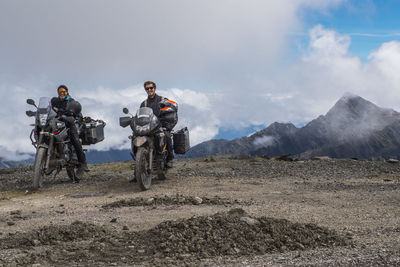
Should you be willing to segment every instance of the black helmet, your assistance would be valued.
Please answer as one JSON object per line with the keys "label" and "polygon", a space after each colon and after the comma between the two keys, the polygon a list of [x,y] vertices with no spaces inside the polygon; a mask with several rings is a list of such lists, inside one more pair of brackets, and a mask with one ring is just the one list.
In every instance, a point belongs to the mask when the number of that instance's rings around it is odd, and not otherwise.
{"label": "black helmet", "polygon": [[69,101],[66,106],[66,111],[70,113],[74,113],[72,114],[76,115],[80,114],[82,109],[81,105],[78,101],[74,100],[73,101]]}

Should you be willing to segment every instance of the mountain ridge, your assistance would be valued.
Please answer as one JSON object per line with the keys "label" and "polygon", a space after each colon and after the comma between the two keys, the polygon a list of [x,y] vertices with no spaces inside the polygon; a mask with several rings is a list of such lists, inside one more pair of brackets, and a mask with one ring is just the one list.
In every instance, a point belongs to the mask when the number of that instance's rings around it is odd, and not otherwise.
{"label": "mountain ridge", "polygon": [[397,157],[400,153],[400,137],[396,133],[395,129],[400,129],[400,113],[392,109],[382,108],[359,96],[351,94],[344,94],[325,115],[321,115],[304,126],[299,128],[290,123],[284,123],[274,122],[264,129],[259,131],[248,137],[244,137],[225,142],[221,141],[217,142],[207,141],[193,147],[185,157],[201,157],[219,154],[240,154],[277,156],[288,154],[301,158],[309,158],[315,156],[328,156],[340,158],[356,157],[369,159],[376,157]]}

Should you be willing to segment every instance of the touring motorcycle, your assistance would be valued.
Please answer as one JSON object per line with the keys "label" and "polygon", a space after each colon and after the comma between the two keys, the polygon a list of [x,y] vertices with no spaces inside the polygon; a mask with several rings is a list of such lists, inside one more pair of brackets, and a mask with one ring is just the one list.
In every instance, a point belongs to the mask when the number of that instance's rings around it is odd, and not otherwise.
{"label": "touring motorcycle", "polygon": [[[166,146],[166,138],[164,133],[161,128],[160,120],[154,114],[152,109],[148,107],[139,108],[135,116],[120,117],[120,126],[125,128],[129,125],[132,129],[133,135],[128,137],[131,141],[131,155],[136,164],[134,176],[139,186],[142,191],[150,189],[153,174],[157,174],[158,179],[162,180],[166,179],[167,170],[166,161],[168,153]],[[124,114],[129,114],[129,110],[127,108],[123,108]]]}
{"label": "touring motorcycle", "polygon": [[[36,153],[34,165],[33,188],[36,189],[42,187],[44,175],[49,175],[56,171],[55,176],[65,167],[69,178],[74,182],[80,181],[75,172],[79,165],[75,149],[71,142],[65,122],[66,118],[65,115],[58,116],[51,106],[51,98],[47,97],[41,97],[37,107],[33,99],[27,99],[27,103],[36,107],[38,111],[26,111],[26,115],[30,117],[35,117],[35,123],[30,125],[35,127],[31,130],[30,139],[32,144],[36,149]],[[78,123],[75,121],[78,131],[82,140],[84,145],[96,143],[104,139],[103,129],[106,124],[102,121],[94,121],[87,123]],[[80,104],[75,101],[75,104],[67,105],[67,111],[77,114],[78,113],[76,109],[80,109]]]}

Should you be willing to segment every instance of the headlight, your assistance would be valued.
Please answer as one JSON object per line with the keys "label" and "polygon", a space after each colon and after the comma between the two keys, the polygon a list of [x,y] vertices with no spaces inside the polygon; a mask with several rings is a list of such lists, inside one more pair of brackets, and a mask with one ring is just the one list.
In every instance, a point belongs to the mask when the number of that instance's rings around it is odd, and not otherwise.
{"label": "headlight", "polygon": [[41,126],[45,126],[47,121],[48,115],[49,114],[39,114],[39,122]]}
{"label": "headlight", "polygon": [[62,127],[63,125],[63,123],[61,122],[57,122],[56,125],[58,128]]}
{"label": "headlight", "polygon": [[143,134],[149,131],[150,131],[150,126],[151,125],[147,124],[143,126],[135,125],[135,132],[140,133],[138,134]]}

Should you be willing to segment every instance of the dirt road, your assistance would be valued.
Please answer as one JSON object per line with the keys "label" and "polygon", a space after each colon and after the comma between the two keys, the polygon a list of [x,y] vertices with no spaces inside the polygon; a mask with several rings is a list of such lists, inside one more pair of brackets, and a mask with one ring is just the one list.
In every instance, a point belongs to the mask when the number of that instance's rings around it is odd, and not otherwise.
{"label": "dirt road", "polygon": [[124,162],[90,165],[91,172],[78,184],[70,183],[65,172],[60,173],[57,178],[49,177],[41,190],[34,192],[30,189],[32,171],[30,167],[0,170],[0,266],[178,266],[225,266],[308,265],[324,266],[331,265],[390,265],[395,266],[400,264],[400,164],[372,161],[339,160],[301,161],[293,162],[266,160],[262,158],[225,156],[210,158],[177,160],[166,181],[154,180],[150,190],[141,192],[136,184],[128,182],[132,173],[132,162]]}

